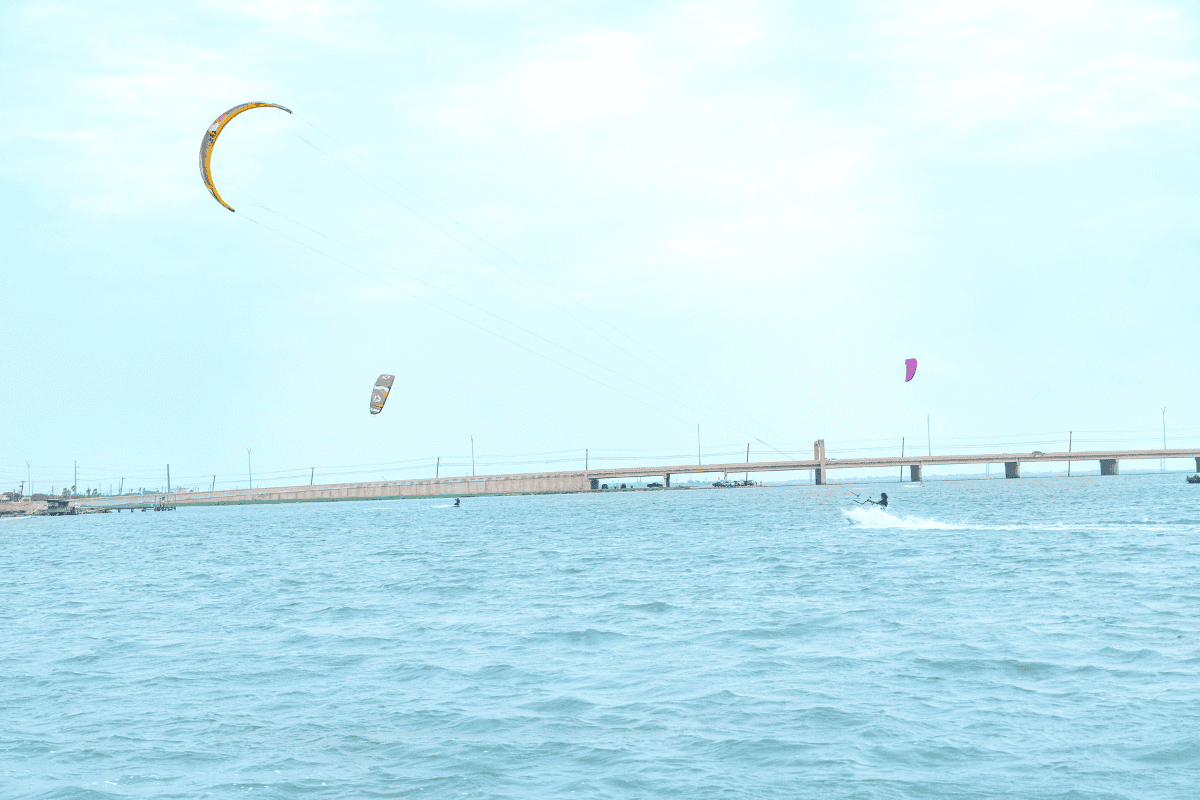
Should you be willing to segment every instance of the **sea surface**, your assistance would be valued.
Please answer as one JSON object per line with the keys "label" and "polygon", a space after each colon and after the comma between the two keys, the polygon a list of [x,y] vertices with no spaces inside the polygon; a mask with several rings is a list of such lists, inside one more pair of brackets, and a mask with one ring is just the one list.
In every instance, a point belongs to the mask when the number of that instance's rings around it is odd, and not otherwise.
{"label": "sea surface", "polygon": [[[41,799],[184,798],[1190,798],[1200,797],[1200,490],[1178,474],[1156,475],[469,498],[458,509],[436,500],[227,507],[0,521],[0,797]],[[862,510],[855,493],[890,493],[888,510]]]}

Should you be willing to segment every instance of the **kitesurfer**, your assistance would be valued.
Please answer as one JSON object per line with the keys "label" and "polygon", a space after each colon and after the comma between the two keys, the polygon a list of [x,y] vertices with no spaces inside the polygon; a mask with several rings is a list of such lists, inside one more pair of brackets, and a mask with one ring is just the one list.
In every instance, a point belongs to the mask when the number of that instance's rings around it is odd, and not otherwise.
{"label": "kitesurfer", "polygon": [[460,498],[456,498],[454,505],[454,507],[460,507]]}
{"label": "kitesurfer", "polygon": [[886,493],[881,493],[881,497],[880,500],[876,501],[868,498],[865,502],[867,504],[872,504],[881,506],[883,508],[888,508],[888,497]]}

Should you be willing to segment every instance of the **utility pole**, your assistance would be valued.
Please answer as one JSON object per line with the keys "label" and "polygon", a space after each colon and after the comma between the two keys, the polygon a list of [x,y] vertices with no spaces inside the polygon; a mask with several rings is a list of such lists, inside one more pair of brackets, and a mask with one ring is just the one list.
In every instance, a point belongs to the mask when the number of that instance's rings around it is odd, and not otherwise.
{"label": "utility pole", "polygon": [[589,450],[585,448],[585,473],[588,472],[589,464]]}
{"label": "utility pole", "polygon": [[[1165,412],[1166,408],[1162,406],[1163,443],[1163,450],[1167,449],[1166,431],[1165,424]],[[1160,459],[1160,471],[1165,471],[1165,458]]]}
{"label": "utility pole", "polygon": [[32,487],[30,467],[30,462],[26,460],[27,470],[27,482],[30,487],[30,495],[32,496],[33,492]]}
{"label": "utility pole", "polygon": [[[1073,431],[1069,431],[1069,442],[1068,453],[1072,453],[1073,441]],[[1072,460],[1068,460],[1068,471],[1067,476],[1070,477],[1071,473]]]}
{"label": "utility pole", "polygon": [[124,494],[123,493],[123,484],[124,478],[123,476],[120,480],[119,488],[118,491],[118,495]]}
{"label": "utility pole", "polygon": [[439,478],[440,472],[440,457],[437,457],[437,461],[435,467],[435,479]]}
{"label": "utility pole", "polygon": [[475,465],[474,456],[473,439],[473,435],[471,435],[471,450],[472,472],[472,476],[475,477]]}
{"label": "utility pole", "polygon": [[315,467],[312,467],[310,473],[310,487],[312,486],[315,479]]}
{"label": "utility pole", "polygon": [[170,493],[171,491],[170,473],[169,464],[166,465],[167,477],[167,492]]}
{"label": "utility pole", "polygon": [[253,486],[252,481],[251,454],[251,448],[246,448],[247,455],[248,459],[248,465],[249,487],[252,491]]}
{"label": "utility pole", "polygon": [[931,446],[930,423],[930,417],[927,413],[927,437],[928,455],[932,456],[931,455]]}
{"label": "utility pole", "polygon": [[215,480],[216,476],[214,473],[213,477],[212,484],[210,491],[215,491]]}

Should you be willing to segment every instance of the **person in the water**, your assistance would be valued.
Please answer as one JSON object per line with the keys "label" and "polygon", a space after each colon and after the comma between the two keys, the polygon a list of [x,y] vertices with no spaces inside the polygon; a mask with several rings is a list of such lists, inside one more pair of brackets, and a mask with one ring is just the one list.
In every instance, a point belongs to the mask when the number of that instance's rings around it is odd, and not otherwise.
{"label": "person in the water", "polygon": [[456,498],[454,505],[454,507],[460,507],[460,498]]}
{"label": "person in the water", "polygon": [[865,502],[867,504],[872,504],[881,506],[883,508],[888,508],[888,497],[886,493],[881,493],[881,497],[879,501],[872,500],[868,498]]}

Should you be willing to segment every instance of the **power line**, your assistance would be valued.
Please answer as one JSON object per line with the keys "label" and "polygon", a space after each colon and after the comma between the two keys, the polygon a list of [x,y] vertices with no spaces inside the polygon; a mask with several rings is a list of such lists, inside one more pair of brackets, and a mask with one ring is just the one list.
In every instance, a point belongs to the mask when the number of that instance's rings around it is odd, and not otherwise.
{"label": "power line", "polygon": [[[217,167],[229,182],[245,194],[253,204],[264,211],[325,239],[336,245],[381,265],[465,305],[551,345],[595,366],[632,383],[667,400],[699,413],[703,413],[688,402],[665,394],[639,381],[594,360],[490,311],[468,301],[366,253],[270,208],[256,199],[233,179],[218,160]],[[243,218],[248,219],[273,232],[344,266],[392,288],[408,296],[500,338],[563,367],[571,370],[610,389],[651,408],[681,421],[678,417],[617,389],[609,385],[520,344],[489,329],[479,325],[434,303],[386,282],[374,275],[354,267],[346,262],[247,215],[243,214]],[[532,289],[482,254],[474,250],[445,230],[381,188],[375,185],[358,173],[348,167],[294,130],[295,135],[334,162],[338,164],[401,206],[432,226],[440,232],[507,276],[513,279],[540,298],[562,311],[560,307],[548,298]],[[569,313],[564,311],[569,316],[624,352],[681,391],[685,391],[681,386],[662,375],[631,354],[613,343]],[[756,441],[788,458],[794,457],[776,448],[749,431],[740,431]],[[758,422],[750,420],[762,427]],[[727,426],[729,421],[723,421]]]}
{"label": "power line", "polygon": [[602,381],[535,350],[440,306],[426,299],[400,288],[377,276],[355,267],[337,258],[247,215],[243,215],[239,217],[274,233],[331,261],[359,273],[417,301],[436,309],[462,322],[498,338],[612,391],[662,414],[682,422],[682,419],[641,399],[635,397]]}
{"label": "power line", "polygon": [[[567,294],[527,266],[418,194],[410,188],[342,143],[307,119],[297,115],[304,123],[371,168],[484,244],[552,289],[560,295],[669,367],[759,428],[774,436],[765,426],[705,384],[692,377]],[[293,133],[308,145],[459,245],[627,356],[631,358],[680,391],[687,390],[552,300],[536,290],[454,235],[389,192],[380,187],[327,152],[296,130],[292,119],[288,117],[287,122]],[[751,433],[754,440],[790,459],[794,457],[774,447]],[[269,120],[268,125],[275,127]]]}
{"label": "power line", "polygon": [[363,257],[480,312],[597,367],[634,384],[668,401],[682,405],[698,413],[703,413],[686,402],[665,394],[635,379],[628,376],[516,323],[408,273],[376,257],[362,252],[353,247],[331,237],[265,206],[257,204],[263,210]]}

